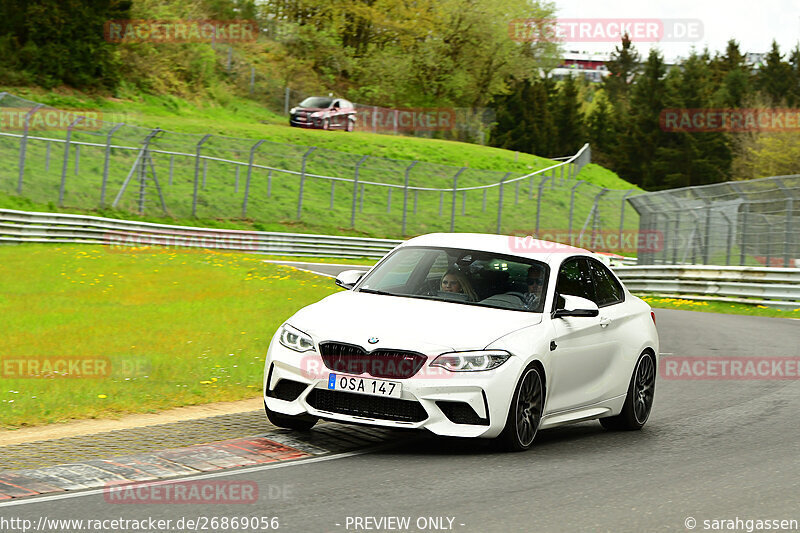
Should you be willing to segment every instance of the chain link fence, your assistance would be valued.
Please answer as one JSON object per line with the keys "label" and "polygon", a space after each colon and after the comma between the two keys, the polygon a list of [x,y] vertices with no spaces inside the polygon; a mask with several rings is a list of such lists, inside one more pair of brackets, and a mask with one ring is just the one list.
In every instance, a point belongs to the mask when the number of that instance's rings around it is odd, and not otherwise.
{"label": "chain link fence", "polygon": [[543,161],[530,172],[502,172],[346,153],[328,149],[214,135],[176,133],[100,120],[86,112],[63,112],[8,94],[0,93],[0,109],[17,117],[0,132],[0,192],[18,195],[37,203],[77,209],[111,208],[157,218],[247,220],[258,229],[269,229],[264,224],[305,222],[311,231],[351,231],[371,236],[394,237],[441,231],[465,231],[527,235],[573,243],[601,251],[634,252],[635,246],[622,247],[606,242],[611,235],[617,244],[638,226],[638,216],[625,200],[639,190],[619,191],[604,189],[580,180],[579,172],[592,158],[588,144],[572,157]]}
{"label": "chain link fence", "polygon": [[800,181],[800,175],[789,175],[682,188],[643,194],[629,200],[639,215],[640,233],[650,234],[662,243],[645,250],[640,246],[639,265],[668,264],[700,264],[783,267],[791,268],[800,267]]}

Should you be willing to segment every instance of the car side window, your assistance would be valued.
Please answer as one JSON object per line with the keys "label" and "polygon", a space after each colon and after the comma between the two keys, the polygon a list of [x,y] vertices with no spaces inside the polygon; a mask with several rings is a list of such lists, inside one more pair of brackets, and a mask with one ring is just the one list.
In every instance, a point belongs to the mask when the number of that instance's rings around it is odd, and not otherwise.
{"label": "car side window", "polygon": [[624,301],[624,291],[621,285],[606,266],[595,260],[588,260],[591,269],[597,296],[597,304],[599,307],[616,304]]}
{"label": "car side window", "polygon": [[585,259],[581,258],[574,258],[568,260],[562,264],[557,279],[556,290],[559,295],[571,295],[581,297],[587,299],[596,303],[596,296],[592,276]]}

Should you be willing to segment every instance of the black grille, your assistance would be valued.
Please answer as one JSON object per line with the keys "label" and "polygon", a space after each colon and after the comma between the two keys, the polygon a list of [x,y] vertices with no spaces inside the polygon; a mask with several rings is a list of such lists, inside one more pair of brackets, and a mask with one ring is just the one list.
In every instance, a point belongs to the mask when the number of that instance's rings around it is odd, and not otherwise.
{"label": "black grille", "polygon": [[272,396],[285,401],[292,401],[296,400],[308,385],[295,381],[286,379],[281,379],[272,391]]}
{"label": "black grille", "polygon": [[379,349],[369,353],[359,346],[333,342],[323,342],[319,346],[324,365],[330,370],[357,375],[366,373],[374,377],[383,378],[400,379],[409,378],[416,374],[423,366],[427,360],[427,356],[415,352],[386,349]]}
{"label": "black grille", "polygon": [[382,397],[321,389],[314,389],[305,400],[314,408],[322,411],[392,421],[417,422],[427,419],[427,413],[418,401]]}
{"label": "black grille", "polygon": [[489,425],[489,420],[480,417],[470,405],[464,402],[444,401],[437,401],[436,404],[450,421],[457,424],[484,425]]}

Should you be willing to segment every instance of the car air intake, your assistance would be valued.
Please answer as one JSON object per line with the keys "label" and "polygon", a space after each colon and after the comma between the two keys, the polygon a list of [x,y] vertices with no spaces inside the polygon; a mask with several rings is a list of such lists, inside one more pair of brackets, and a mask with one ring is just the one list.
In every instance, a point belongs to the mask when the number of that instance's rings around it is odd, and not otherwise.
{"label": "car air intake", "polygon": [[273,390],[271,396],[286,401],[295,401],[306,388],[308,384],[305,384],[291,380],[285,379],[281,379]]}
{"label": "car air intake", "polygon": [[321,389],[313,389],[306,399],[309,405],[319,410],[328,412],[375,419],[403,422],[418,422],[427,419],[427,413],[418,401],[391,398]]}
{"label": "car air intake", "polygon": [[450,421],[457,424],[480,425],[489,425],[489,418],[481,418],[468,403],[456,401],[437,401],[436,404]]}
{"label": "car air intake", "polygon": [[368,353],[361,347],[344,343],[330,342],[324,342],[319,345],[321,356],[326,367],[332,371],[359,375],[365,373],[378,378],[402,379],[414,376],[423,366],[427,360],[427,356],[415,352],[386,349],[379,349]]}

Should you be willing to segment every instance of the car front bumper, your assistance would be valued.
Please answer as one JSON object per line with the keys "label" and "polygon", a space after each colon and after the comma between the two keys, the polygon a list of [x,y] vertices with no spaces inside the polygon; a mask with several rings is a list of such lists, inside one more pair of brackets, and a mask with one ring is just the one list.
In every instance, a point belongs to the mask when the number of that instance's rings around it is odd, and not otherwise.
{"label": "car front bumper", "polygon": [[[512,395],[523,366],[520,358],[513,356],[502,365],[494,370],[477,372],[450,372],[441,368],[428,366],[435,356],[430,356],[424,367],[411,378],[403,379],[374,378],[402,384],[402,396],[398,399],[328,389],[329,374],[334,373],[338,376],[349,375],[331,371],[326,368],[319,353],[315,351],[300,353],[285,348],[274,338],[267,353],[263,393],[266,406],[272,411],[291,416],[308,414],[329,420],[393,428],[426,429],[437,435],[461,437],[476,437],[491,438],[497,436],[504,428]],[[357,377],[373,378],[365,374]]]}

